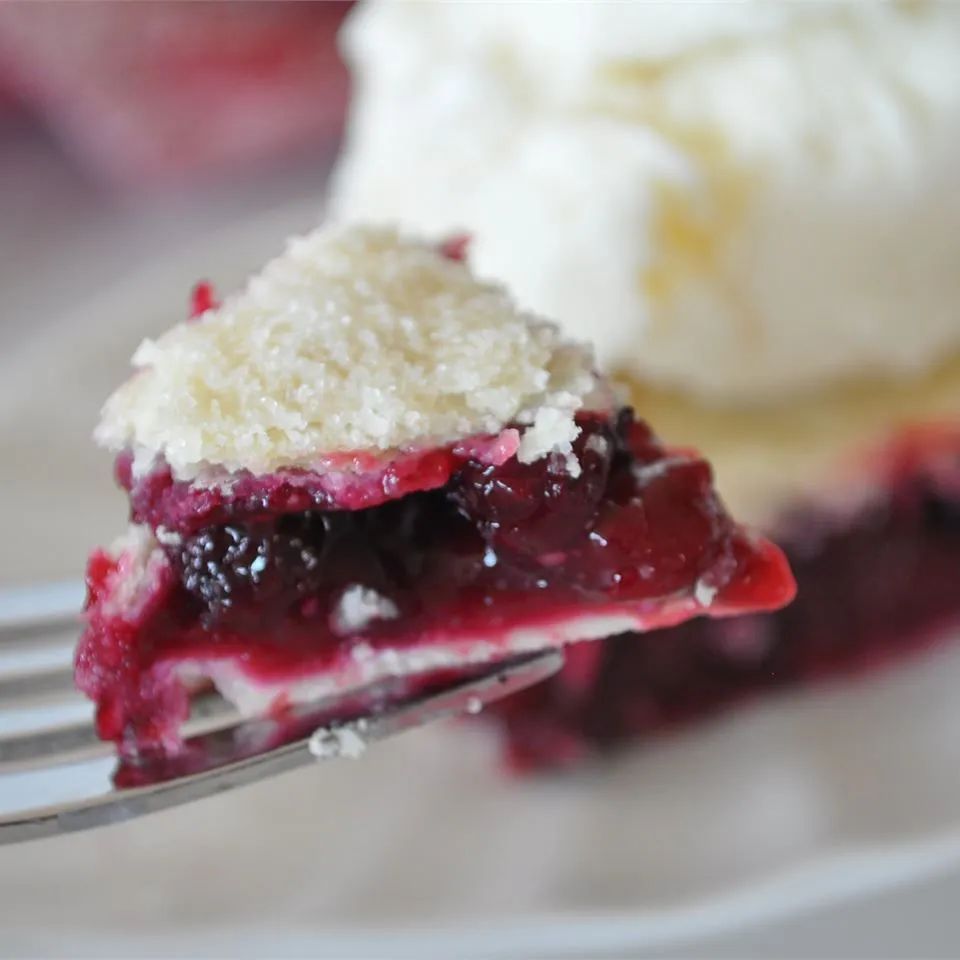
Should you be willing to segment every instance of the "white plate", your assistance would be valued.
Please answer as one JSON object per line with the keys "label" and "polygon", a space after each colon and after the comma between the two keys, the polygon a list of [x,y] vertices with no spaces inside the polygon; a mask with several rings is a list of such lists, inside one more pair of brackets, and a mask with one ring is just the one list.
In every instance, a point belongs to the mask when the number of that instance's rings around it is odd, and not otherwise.
{"label": "white plate", "polygon": [[[590,954],[654,948],[916,878],[960,862],[960,646],[947,646],[880,676],[769,699],[570,778],[510,781],[496,773],[494,745],[482,731],[461,726],[427,730],[373,750],[361,761],[304,770],[268,784],[114,828],[0,851],[0,924],[3,952],[85,955],[176,954],[440,957]],[[110,492],[109,463],[87,440],[101,399],[123,374],[135,341],[182,315],[186,288],[199,273],[228,289],[277,246],[284,231],[309,222],[310,210],[301,205],[202,242],[137,275],[0,360],[0,447],[5,453],[0,528],[20,549],[0,555],[0,574],[8,584],[23,576],[75,576],[88,545],[112,537],[122,523],[122,499]]]}

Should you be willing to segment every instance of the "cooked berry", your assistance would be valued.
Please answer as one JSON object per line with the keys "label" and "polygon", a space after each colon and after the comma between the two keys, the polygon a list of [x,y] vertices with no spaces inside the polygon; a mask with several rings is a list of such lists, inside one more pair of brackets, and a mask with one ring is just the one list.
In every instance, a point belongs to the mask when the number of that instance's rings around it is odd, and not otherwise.
{"label": "cooked berry", "polygon": [[483,465],[473,461],[465,465],[450,493],[465,515],[477,523],[494,549],[534,556],[562,551],[591,528],[596,518],[598,505],[604,493],[616,442],[609,423],[598,418],[585,418],[580,421],[581,432],[573,444],[573,455],[579,463],[579,475],[573,476],[566,456],[557,453],[530,464],[521,463],[515,458],[500,466]]}
{"label": "cooked berry", "polygon": [[203,606],[202,620],[209,626],[249,627],[253,617],[258,625],[266,618],[282,614],[298,600],[315,592],[322,582],[322,558],[331,518],[315,513],[283,516],[275,524],[243,525],[230,524],[206,529],[184,541],[178,553],[182,584]]}

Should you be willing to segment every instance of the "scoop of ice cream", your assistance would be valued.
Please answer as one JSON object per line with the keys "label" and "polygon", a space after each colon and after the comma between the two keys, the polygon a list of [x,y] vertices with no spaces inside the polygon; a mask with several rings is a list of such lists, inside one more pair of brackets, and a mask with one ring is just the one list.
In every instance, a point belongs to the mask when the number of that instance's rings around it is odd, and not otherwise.
{"label": "scoop of ice cream", "polygon": [[517,308],[502,288],[477,281],[464,263],[443,253],[435,244],[403,238],[393,230],[333,226],[290,241],[285,253],[252,278],[244,290],[139,347],[132,361],[139,371],[108,399],[96,437],[107,447],[134,451],[134,473],[144,473],[161,457],[177,479],[192,479],[211,469],[265,474],[285,467],[318,470],[342,454],[380,456],[497,433],[508,423],[521,426],[517,456],[529,462],[554,450],[567,453],[578,431],[572,416],[597,393],[592,354],[587,347],[564,340],[555,326]]}
{"label": "scoop of ice cream", "polygon": [[562,4],[405,4],[375,0],[353,16],[343,39],[356,84],[348,143],[334,182],[333,207],[340,216],[392,218],[422,230],[469,229],[475,236],[473,260],[479,272],[506,281],[522,303],[559,319],[573,335],[590,335],[604,364],[719,401],[754,402],[855,377],[913,375],[960,345],[960,189],[960,6],[952,4]]}

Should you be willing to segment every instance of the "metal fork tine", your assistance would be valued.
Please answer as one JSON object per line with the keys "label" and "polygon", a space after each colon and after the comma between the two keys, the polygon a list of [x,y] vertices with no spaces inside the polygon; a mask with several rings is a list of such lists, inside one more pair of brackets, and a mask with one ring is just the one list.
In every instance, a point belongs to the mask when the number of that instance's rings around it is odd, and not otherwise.
{"label": "metal fork tine", "polygon": [[0,627],[0,654],[5,658],[34,654],[40,651],[54,653],[61,651],[65,663],[69,661],[81,627],[80,620],[73,619],[57,625],[45,624],[33,624],[16,627]]}
{"label": "metal fork tine", "polygon": [[55,628],[77,622],[83,605],[84,587],[80,581],[66,581],[27,587],[0,589],[0,637],[6,638],[11,632],[22,633],[26,630]]}
{"label": "metal fork tine", "polygon": [[12,706],[17,708],[46,704],[80,696],[74,686],[72,669],[63,668],[6,677],[0,677],[0,707],[8,708]]}
{"label": "metal fork tine", "polygon": [[[105,743],[98,738],[91,723],[86,720],[50,729],[36,730],[7,737],[0,736],[0,773],[35,768],[41,766],[73,763],[94,756],[102,756],[113,751],[113,746]],[[190,736],[222,728],[237,717],[236,711],[216,693],[203,693],[191,701],[191,715],[183,728],[184,736]]]}
{"label": "metal fork tine", "polygon": [[[222,759],[214,748],[210,766],[195,767],[189,774],[143,786],[121,789],[59,806],[28,810],[0,818],[0,844],[17,842],[114,823],[215,794],[305,765],[318,757],[310,748],[319,733],[329,736],[333,749],[320,752],[321,759],[338,757],[336,727],[327,713],[326,727],[277,745],[273,749]],[[427,695],[416,697],[377,714],[341,725],[361,732],[365,742],[378,741],[451,714],[462,712],[528,686],[556,672],[564,662],[561,651],[551,650],[490,667],[488,672]],[[263,719],[240,723],[236,728],[236,743],[257,744],[265,725]],[[219,733],[189,741],[202,758],[207,742],[216,747]],[[253,736],[244,737],[248,726]]]}
{"label": "metal fork tine", "polygon": [[0,739],[0,773],[60,763],[68,763],[112,752],[112,747],[100,740],[89,722],[83,722],[54,729],[28,733]]}

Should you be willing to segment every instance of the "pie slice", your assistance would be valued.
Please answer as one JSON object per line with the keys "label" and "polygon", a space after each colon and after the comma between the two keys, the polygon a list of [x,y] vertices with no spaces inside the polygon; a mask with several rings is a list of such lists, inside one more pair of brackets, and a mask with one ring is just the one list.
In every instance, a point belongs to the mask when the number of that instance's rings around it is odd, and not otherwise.
{"label": "pie slice", "polygon": [[332,226],[295,240],[238,294],[217,305],[206,287],[197,291],[195,317],[140,347],[133,360],[138,372],[108,400],[96,437],[117,453],[117,479],[129,495],[131,527],[110,550],[96,550],[89,560],[87,626],[76,656],[76,682],[97,704],[98,733],[127,749],[175,749],[192,690],[210,681],[245,713],[282,712],[288,705],[395,677],[418,678],[549,646],[676,624],[698,615],[720,616],[781,607],[793,597],[794,583],[781,551],[733,523],[713,489],[710,467],[694,453],[665,448],[629,408],[619,408],[584,346],[564,341],[554,326],[517,309],[501,288],[476,281],[464,263],[462,242],[436,247],[383,230]]}

